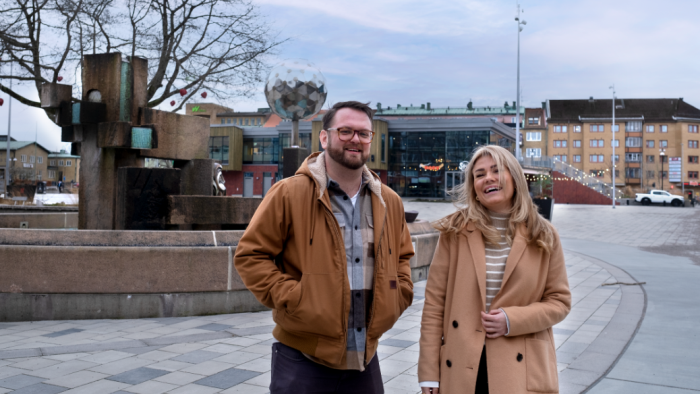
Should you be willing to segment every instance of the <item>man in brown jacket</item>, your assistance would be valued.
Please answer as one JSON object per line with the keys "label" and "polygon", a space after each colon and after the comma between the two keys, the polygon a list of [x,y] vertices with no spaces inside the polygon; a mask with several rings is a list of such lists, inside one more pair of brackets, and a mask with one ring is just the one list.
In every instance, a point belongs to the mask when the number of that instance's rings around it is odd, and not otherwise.
{"label": "man in brown jacket", "polygon": [[372,111],[366,104],[351,101],[338,103],[324,115],[320,140],[325,152],[309,155],[295,176],[276,183],[270,190],[255,214],[236,251],[235,265],[245,284],[261,303],[271,308],[276,326],[272,334],[279,342],[273,343],[271,393],[337,392],[342,393],[384,393],[376,350],[380,336],[389,329],[412,302],[413,290],[409,261],[414,254],[401,199],[365,166],[374,134],[372,130]]}

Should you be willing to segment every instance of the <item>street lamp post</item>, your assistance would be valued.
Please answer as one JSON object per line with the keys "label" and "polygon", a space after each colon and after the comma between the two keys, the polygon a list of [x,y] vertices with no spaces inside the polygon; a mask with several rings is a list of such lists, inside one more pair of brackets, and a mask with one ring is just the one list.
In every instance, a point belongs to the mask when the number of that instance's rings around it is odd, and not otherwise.
{"label": "street lamp post", "polygon": [[611,124],[612,139],[611,143],[612,147],[612,200],[612,208],[615,209],[616,189],[615,190],[616,182],[616,169],[615,146],[615,108],[615,90],[614,84],[609,88],[613,91],[612,108],[612,126]]}
{"label": "street lamp post", "polygon": [[663,167],[665,154],[665,150],[664,148],[660,148],[661,167],[661,190],[664,190],[663,185],[663,178],[664,180],[663,173]]}
{"label": "street lamp post", "polygon": [[[8,198],[9,184],[10,177],[9,173],[10,155],[11,129],[11,114],[12,100],[12,96],[9,96],[8,101],[8,126],[7,139],[6,156],[5,179],[5,189],[4,193],[6,198]],[[13,64],[11,61],[10,66],[11,66],[10,75],[12,78],[13,70]],[[13,80],[10,77],[10,90],[12,90],[12,84]]]}
{"label": "street lamp post", "polygon": [[517,60],[517,72],[516,105],[516,157],[518,161],[522,160],[521,144],[520,127],[520,33],[523,29],[523,26],[526,25],[526,21],[521,19],[520,17],[523,12],[520,7],[519,3],[517,3],[517,13],[515,20],[518,26]]}

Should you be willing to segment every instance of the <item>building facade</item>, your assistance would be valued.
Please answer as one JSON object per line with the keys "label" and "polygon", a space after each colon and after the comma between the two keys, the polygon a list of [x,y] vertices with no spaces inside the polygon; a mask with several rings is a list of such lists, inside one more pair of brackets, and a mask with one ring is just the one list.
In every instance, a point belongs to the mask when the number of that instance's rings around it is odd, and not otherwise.
{"label": "building facade", "polygon": [[[11,183],[33,183],[36,181],[47,181],[49,159],[50,151],[39,144],[32,141],[17,141],[11,138],[10,145],[10,169],[9,173]],[[3,136],[2,141],[0,141],[0,178],[2,186],[0,188],[4,189],[5,179],[6,173],[5,169],[6,163],[7,137]]]}
{"label": "building facade", "polygon": [[[615,161],[616,185],[630,195],[636,192],[662,188],[675,194],[680,194],[684,186],[687,193],[699,194],[698,180],[700,148],[699,143],[700,110],[681,99],[619,99],[615,101],[616,112],[615,125],[612,124],[612,100],[589,99],[585,100],[547,100],[547,131],[541,154],[555,158],[606,182],[612,182],[613,165]],[[615,145],[615,158],[612,152]]]}
{"label": "building facade", "polygon": [[57,183],[60,181],[66,183],[79,183],[80,167],[80,156],[72,155],[62,149],[59,153],[52,153],[48,155],[48,162],[47,175],[45,181],[49,182],[49,185]]}

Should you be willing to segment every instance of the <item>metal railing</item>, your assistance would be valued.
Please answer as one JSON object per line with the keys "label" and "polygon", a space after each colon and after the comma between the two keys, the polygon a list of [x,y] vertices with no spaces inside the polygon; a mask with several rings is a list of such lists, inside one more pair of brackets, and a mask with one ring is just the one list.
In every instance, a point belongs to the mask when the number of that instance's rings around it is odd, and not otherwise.
{"label": "metal railing", "polygon": [[[601,181],[594,176],[586,173],[566,163],[554,158],[546,156],[536,158],[534,157],[523,157],[521,160],[521,165],[524,166],[546,168],[559,172],[583,185],[588,187],[608,197],[612,198],[613,188],[611,184]],[[616,199],[622,198],[623,194],[622,190],[615,190]]]}

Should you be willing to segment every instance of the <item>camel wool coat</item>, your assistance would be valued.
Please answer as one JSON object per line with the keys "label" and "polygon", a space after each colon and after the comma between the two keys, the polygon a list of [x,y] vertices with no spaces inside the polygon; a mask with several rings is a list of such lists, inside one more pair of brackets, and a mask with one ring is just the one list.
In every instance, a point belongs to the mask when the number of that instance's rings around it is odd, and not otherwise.
{"label": "camel wool coat", "polygon": [[559,393],[556,357],[552,326],[565,318],[570,311],[571,299],[562,247],[556,231],[554,245],[550,253],[526,242],[524,224],[517,229],[507,261],[501,289],[492,302],[491,310],[503,309],[508,317],[510,328],[510,335],[488,340],[481,322],[480,312],[485,310],[486,288],[485,243],[481,233],[470,221],[464,230],[454,235],[441,234],[430,269],[425,294],[425,303],[422,316],[418,372],[419,382],[440,381],[440,394],[474,393],[481,353],[485,345],[490,394]]}

